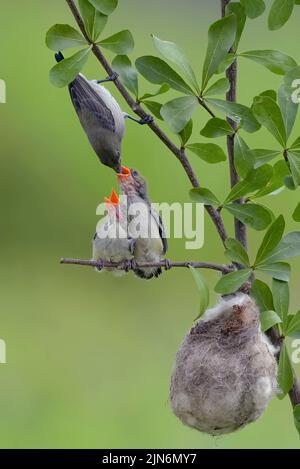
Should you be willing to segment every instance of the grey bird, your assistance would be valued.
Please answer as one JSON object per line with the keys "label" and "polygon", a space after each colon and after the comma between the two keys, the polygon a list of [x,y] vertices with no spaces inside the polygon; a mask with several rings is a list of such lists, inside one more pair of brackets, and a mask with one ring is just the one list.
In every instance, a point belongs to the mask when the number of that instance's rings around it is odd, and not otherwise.
{"label": "grey bird", "polygon": [[[134,241],[127,236],[127,214],[126,207],[123,207],[118,196],[114,190],[112,190],[110,197],[105,199],[106,208],[108,213],[106,217],[103,218],[97,226],[97,230],[93,238],[93,255],[92,259],[95,261],[103,261],[120,263],[124,264],[120,268],[110,267],[103,268],[101,265],[95,269],[99,271],[105,270],[113,272],[117,276],[123,275],[130,266],[130,262],[133,258],[134,246]],[[125,271],[123,268],[125,265]]]}
{"label": "grey bird", "polygon": [[[163,224],[161,218],[151,205],[151,202],[148,196],[147,184],[144,178],[134,169],[128,169],[122,165],[122,171],[117,177],[123,194],[127,196],[127,211],[129,212],[131,204],[142,204],[143,210],[143,214],[146,214],[141,221],[141,233],[147,231],[147,236],[137,237],[130,232],[130,223],[133,217],[129,216],[128,230],[134,241],[134,261],[133,270],[136,275],[143,279],[150,279],[158,276],[163,272],[160,266],[142,268],[137,266],[135,268],[135,263],[160,263],[167,250],[167,241]],[[148,228],[151,223],[151,234]]]}
{"label": "grey bird", "polygon": [[[103,164],[112,168],[118,173],[120,172],[121,162],[121,147],[125,129],[125,119],[128,118],[142,125],[151,123],[154,120],[152,116],[146,115],[144,119],[137,119],[123,112],[117,102],[106,88],[100,85],[100,83],[114,81],[119,77],[115,72],[110,76],[103,80],[89,80],[80,73],[69,85],[69,90],[71,99],[82,126],[87,135],[90,143],[100,160]],[[55,56],[57,63],[65,59],[62,53],[58,52]]]}

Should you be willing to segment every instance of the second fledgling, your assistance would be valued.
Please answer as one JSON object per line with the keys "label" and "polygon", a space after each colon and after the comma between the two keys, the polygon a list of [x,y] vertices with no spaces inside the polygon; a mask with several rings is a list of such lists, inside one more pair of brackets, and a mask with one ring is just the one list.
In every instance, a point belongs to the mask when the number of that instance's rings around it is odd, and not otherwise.
{"label": "second fledgling", "polygon": [[[122,173],[117,175],[120,186],[123,194],[127,196],[128,224],[129,235],[134,239],[134,259],[136,263],[157,263],[161,261],[167,250],[167,241],[165,235],[164,227],[160,216],[153,208],[150,200],[148,196],[147,185],[145,180],[136,170],[127,168],[123,166]],[[162,272],[161,267],[137,267],[133,269],[135,274],[142,279],[148,279],[159,276]],[[140,236],[130,228],[130,224],[135,216],[131,212],[134,203],[139,211],[138,224]]]}

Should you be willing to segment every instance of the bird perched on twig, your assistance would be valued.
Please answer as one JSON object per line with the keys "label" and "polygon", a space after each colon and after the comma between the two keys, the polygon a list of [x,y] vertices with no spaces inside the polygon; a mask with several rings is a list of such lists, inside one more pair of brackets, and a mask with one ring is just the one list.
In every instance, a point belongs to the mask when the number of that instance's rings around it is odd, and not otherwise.
{"label": "bird perched on twig", "polygon": [[126,207],[123,207],[119,197],[113,189],[110,196],[111,197],[105,199],[106,208],[108,213],[107,216],[98,223],[96,232],[93,239],[93,260],[98,261],[100,260],[110,262],[123,262],[125,266],[125,270],[111,267],[103,269],[103,267],[96,268],[97,271],[105,270],[114,272],[115,275],[120,276],[126,272],[126,267],[130,266],[129,262],[133,257],[134,244],[133,240],[128,237],[127,232],[127,214]]}
{"label": "bird perched on twig", "polygon": [[[95,80],[89,81],[80,73],[69,85],[69,90],[72,102],[80,121],[95,152],[103,164],[112,168],[117,172],[120,172],[121,162],[121,147],[125,129],[125,117],[137,122],[142,125],[151,123],[154,120],[152,116],[146,115],[144,119],[137,119],[123,112],[117,102],[106,88],[100,85],[103,83],[114,81],[119,77],[114,72],[113,75],[103,80]],[[55,54],[56,62],[61,62],[64,58],[63,54],[60,52]]]}
{"label": "bird perched on twig", "polygon": [[[117,175],[118,180],[123,194],[127,196],[128,224],[128,232],[134,241],[134,261],[137,263],[144,263],[151,262],[156,263],[161,261],[167,250],[167,242],[163,224],[161,218],[152,206],[148,196],[147,185],[145,180],[136,170],[127,168],[122,165],[122,172]],[[158,277],[162,271],[160,266],[143,268],[133,266],[133,270],[136,275],[143,279],[149,279],[153,277]],[[135,216],[132,212],[134,205],[138,212],[137,223],[133,225]]]}

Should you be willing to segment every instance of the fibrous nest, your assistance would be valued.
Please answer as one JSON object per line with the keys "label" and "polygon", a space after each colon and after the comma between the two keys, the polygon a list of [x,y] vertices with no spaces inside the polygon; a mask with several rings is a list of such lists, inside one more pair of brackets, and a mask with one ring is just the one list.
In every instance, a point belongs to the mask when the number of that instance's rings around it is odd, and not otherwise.
{"label": "fibrous nest", "polygon": [[260,329],[259,320],[259,310],[255,303],[248,295],[239,294],[229,299],[222,299],[216,307],[207,311],[202,319],[198,321],[187,335],[177,355],[171,382],[170,396],[172,409],[175,414],[183,423],[200,431],[215,435],[232,432],[259,418],[276,392],[277,388],[277,366],[274,354],[274,349]]}

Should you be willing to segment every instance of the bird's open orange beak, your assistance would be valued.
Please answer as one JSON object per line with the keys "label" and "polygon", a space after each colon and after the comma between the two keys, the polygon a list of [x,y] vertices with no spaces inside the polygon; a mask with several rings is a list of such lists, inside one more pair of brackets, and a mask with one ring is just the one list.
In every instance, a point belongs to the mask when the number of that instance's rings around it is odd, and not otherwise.
{"label": "bird's open orange beak", "polygon": [[109,198],[106,197],[104,198],[106,205],[111,205],[115,206],[115,207],[119,205],[120,200],[118,195],[114,189],[112,189],[111,194]]}
{"label": "bird's open orange beak", "polygon": [[121,170],[122,172],[117,174],[117,177],[119,181],[121,181],[127,179],[131,174],[131,173],[130,169],[124,166],[121,166]]}

